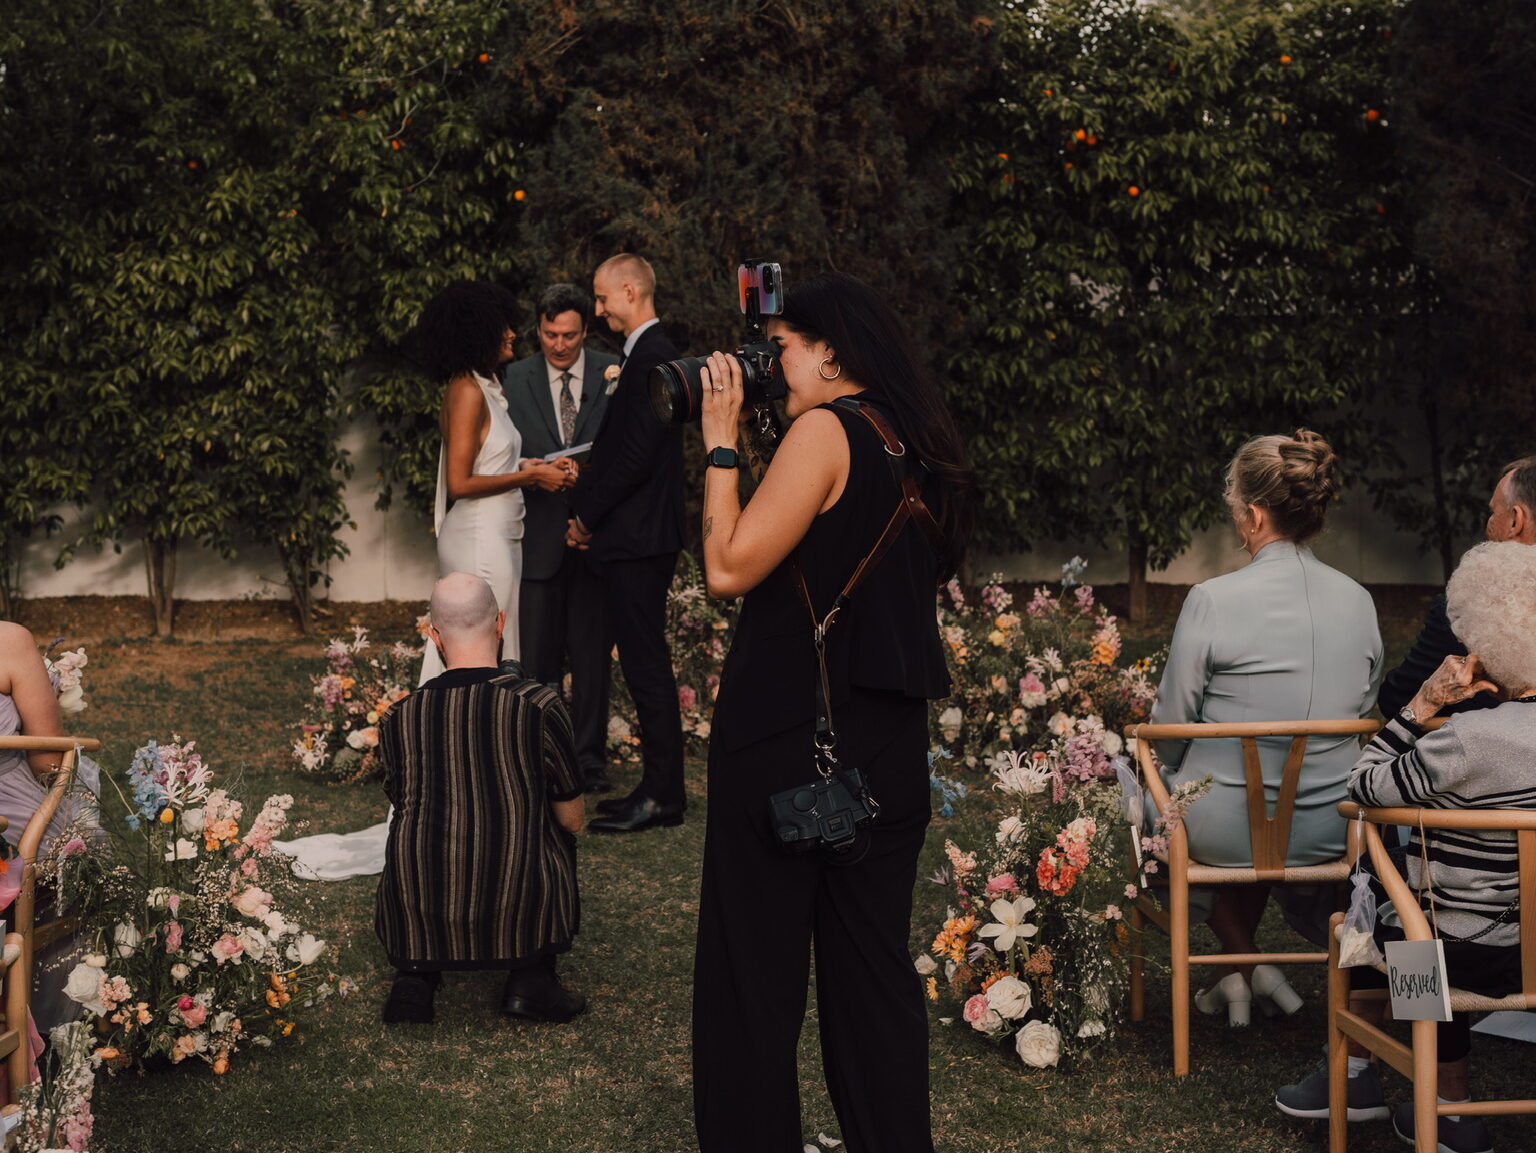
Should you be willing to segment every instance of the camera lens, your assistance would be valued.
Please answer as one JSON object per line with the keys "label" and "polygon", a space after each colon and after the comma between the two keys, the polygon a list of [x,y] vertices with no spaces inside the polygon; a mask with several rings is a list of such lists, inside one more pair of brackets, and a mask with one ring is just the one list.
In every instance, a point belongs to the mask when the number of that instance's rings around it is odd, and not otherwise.
{"label": "camera lens", "polygon": [[702,393],[701,370],[706,360],[701,357],[687,357],[657,365],[652,371],[649,380],[652,408],[658,419],[665,424],[681,424],[698,421],[701,415]]}

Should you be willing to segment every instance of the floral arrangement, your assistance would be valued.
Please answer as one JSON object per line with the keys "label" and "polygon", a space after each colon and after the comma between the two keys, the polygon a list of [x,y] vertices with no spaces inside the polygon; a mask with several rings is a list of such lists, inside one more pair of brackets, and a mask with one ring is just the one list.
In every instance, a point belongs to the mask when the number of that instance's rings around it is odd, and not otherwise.
{"label": "floral arrangement", "polygon": [[44,874],[59,887],[61,911],[80,916],[87,955],[68,975],[66,994],[82,1006],[97,1043],[92,1055],[115,1071],[153,1059],[205,1061],[222,1075],[240,1047],[265,1044],[294,1030],[289,1003],[306,983],[300,972],[321,957],[326,946],[278,907],[295,889],[290,858],[272,848],[287,824],[292,796],[273,796],[247,821],[243,803],[213,784],[214,776],[191,742],[151,743],[135,752],[129,771],[128,835],[108,852],[100,830],[74,825],[59,837],[45,864]]}
{"label": "floral arrangement", "polygon": [[38,1078],[21,1089],[19,1121],[16,1126],[17,1148],[21,1153],[46,1153],[50,1150],[66,1149],[80,1153],[88,1149],[94,1123],[91,1104],[99,1058],[94,1058],[91,1031],[82,1022],[70,1022],[51,1029],[49,1050]]}
{"label": "floral arrangement", "polygon": [[54,650],[64,642],[62,637],[55,640],[43,654],[44,665],[58,698],[60,710],[65,713],[78,713],[87,706],[82,685],[83,675],[82,671],[88,662],[84,647],[54,655]]}
{"label": "floral arrangement", "polygon": [[[708,595],[700,566],[689,553],[684,553],[668,593],[666,634],[672,658],[684,733],[700,744],[708,741],[714,700],[718,692],[720,671],[727,651],[735,610]],[[618,660],[613,661],[608,734],[610,752],[618,759],[638,762],[640,753],[634,706],[623,679]]]}
{"label": "floral arrangement", "polygon": [[292,748],[293,758],[305,772],[325,774],[340,783],[356,783],[373,777],[380,769],[377,754],[378,722],[393,705],[406,696],[415,680],[422,651],[401,641],[387,647],[371,644],[366,629],[358,625],[351,640],[333,638],[326,647],[327,672],[314,678],[314,700]]}
{"label": "floral arrangement", "polygon": [[1137,886],[1125,884],[1125,844],[1118,831],[1125,823],[1117,774],[1119,739],[1096,720],[1079,719],[1051,736],[1046,748],[1024,753],[1009,751],[994,758],[993,787],[1003,798],[1004,810],[987,853],[967,852],[946,841],[949,865],[932,879],[953,889],[956,898],[927,953],[916,959],[931,999],[952,998],[969,1027],[997,1042],[1011,1044],[1025,1065],[1044,1068],[1084,1055],[1113,1036],[1120,1019],[1127,982],[1125,959],[1127,935],[1119,902],[1136,898]]}
{"label": "floral arrangement", "polygon": [[937,616],[953,682],[953,703],[938,713],[935,736],[944,752],[970,769],[1007,747],[1045,748],[1074,717],[1092,717],[1096,731],[1120,732],[1125,725],[1145,720],[1155,695],[1155,662],[1150,658],[1121,666],[1121,639],[1116,618],[1097,606],[1092,588],[1077,582],[1085,563],[1076,557],[1065,565],[1059,595],[1039,586],[1021,609],[996,576],[982,587],[973,601],[954,580],[941,595]]}

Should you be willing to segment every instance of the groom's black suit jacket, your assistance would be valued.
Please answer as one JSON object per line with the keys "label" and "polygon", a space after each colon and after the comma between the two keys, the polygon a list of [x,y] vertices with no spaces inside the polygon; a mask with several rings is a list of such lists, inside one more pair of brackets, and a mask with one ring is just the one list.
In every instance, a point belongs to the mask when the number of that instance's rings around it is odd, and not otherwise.
{"label": "groom's black suit jacket", "polygon": [[589,465],[572,491],[571,506],[594,537],[589,551],[595,561],[633,560],[680,552],[685,541],[681,426],[662,423],[651,410],[648,379],[654,366],[677,357],[679,353],[657,323],[641,334],[623,367],[592,451]]}
{"label": "groom's black suit jacket", "polygon": [[[503,380],[509,415],[522,436],[522,456],[540,459],[564,447],[549,383],[547,362],[541,352],[509,364]],[[525,490],[525,515],[522,577],[526,580],[547,580],[557,576],[566,557],[565,535],[570,514],[568,493],[544,491],[532,486]],[[573,383],[580,393],[574,437],[575,445],[591,442],[601,426],[608,404],[603,370],[618,363],[618,357],[588,347],[584,351],[582,380]]]}

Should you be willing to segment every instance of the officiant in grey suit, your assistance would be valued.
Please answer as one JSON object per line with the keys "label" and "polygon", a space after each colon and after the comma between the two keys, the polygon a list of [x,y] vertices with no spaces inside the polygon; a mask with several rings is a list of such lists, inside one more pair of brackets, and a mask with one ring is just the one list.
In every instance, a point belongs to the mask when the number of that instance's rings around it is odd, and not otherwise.
{"label": "officiant in grey suit", "polygon": [[[519,613],[522,662],[529,677],[558,687],[568,662],[572,679],[571,710],[579,764],[589,792],[608,791],[606,741],[612,637],[601,584],[585,551],[567,548],[564,539],[570,514],[566,492],[527,491]],[[523,455],[544,460],[559,450],[590,443],[601,426],[612,381],[605,379],[605,370],[618,367],[619,357],[584,346],[592,300],[573,283],[551,284],[539,298],[537,325],[539,352],[510,364],[503,379],[509,414],[521,434]],[[585,464],[586,453],[576,456],[578,464]]]}

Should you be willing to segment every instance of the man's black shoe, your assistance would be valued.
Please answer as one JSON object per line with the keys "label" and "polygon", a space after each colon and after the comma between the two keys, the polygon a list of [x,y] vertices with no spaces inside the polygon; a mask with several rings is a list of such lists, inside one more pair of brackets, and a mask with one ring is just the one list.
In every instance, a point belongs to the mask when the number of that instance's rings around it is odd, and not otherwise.
{"label": "man's black shoe", "polygon": [[502,1011],[507,1016],[552,1023],[564,1023],[573,1019],[586,1009],[585,995],[567,990],[557,979],[551,980],[542,979],[532,982],[519,980],[519,973],[509,977],[503,996]]}
{"label": "man's black shoe", "polygon": [[594,771],[590,771],[585,775],[584,788],[586,793],[590,794],[611,792],[613,788],[612,782],[601,769]]}
{"label": "man's black shoe", "polygon": [[589,822],[588,831],[599,833],[621,833],[636,832],[653,827],[675,826],[683,824],[684,812],[682,805],[665,806],[648,797],[639,796],[631,798],[622,808]]}
{"label": "man's black shoe", "polygon": [[383,1023],[431,1023],[434,1019],[434,995],[441,978],[436,974],[400,973],[395,979],[382,1010]]}
{"label": "man's black shoe", "polygon": [[595,806],[596,812],[602,816],[611,815],[628,807],[637,800],[643,799],[641,793],[637,790],[619,797],[608,798],[597,802]]}

